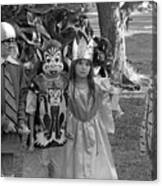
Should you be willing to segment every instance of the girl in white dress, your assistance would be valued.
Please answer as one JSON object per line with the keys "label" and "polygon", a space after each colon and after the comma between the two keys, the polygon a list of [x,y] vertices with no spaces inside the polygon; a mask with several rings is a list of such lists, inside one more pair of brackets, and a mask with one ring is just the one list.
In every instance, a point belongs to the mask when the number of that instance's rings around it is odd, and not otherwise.
{"label": "girl in white dress", "polygon": [[92,61],[82,58],[83,59],[78,59],[72,62],[71,67],[70,77],[69,92],[69,113],[67,127],[67,132],[71,139],[67,141],[66,147],[65,178],[82,178],[105,179],[118,179],[111,151],[111,146],[109,142],[108,136],[108,132],[114,133],[114,125],[112,116],[110,99],[109,95],[113,90],[109,83],[108,79],[101,80],[99,84],[94,81],[93,74],[93,70]]}

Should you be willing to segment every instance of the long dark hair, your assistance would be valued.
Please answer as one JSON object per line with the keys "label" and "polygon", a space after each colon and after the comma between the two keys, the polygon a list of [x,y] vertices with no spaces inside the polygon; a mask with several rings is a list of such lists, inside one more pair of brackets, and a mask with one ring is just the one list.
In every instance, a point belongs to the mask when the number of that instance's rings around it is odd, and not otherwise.
{"label": "long dark hair", "polygon": [[[91,95],[93,97],[93,101],[95,101],[95,88],[94,77],[93,68],[93,64],[91,60],[88,60],[88,61],[90,65],[90,71],[87,77],[88,84],[89,90],[88,96],[90,99]],[[75,100],[75,92],[76,78],[76,74],[75,70],[76,64],[80,62],[83,59],[79,59],[72,61],[70,69],[70,73],[69,76],[70,80],[73,84],[73,97]]]}

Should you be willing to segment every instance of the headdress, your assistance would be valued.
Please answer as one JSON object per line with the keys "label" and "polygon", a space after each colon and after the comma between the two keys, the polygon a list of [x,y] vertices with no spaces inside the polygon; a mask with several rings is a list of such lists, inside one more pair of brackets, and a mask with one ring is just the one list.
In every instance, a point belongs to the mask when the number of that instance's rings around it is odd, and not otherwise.
{"label": "headdress", "polygon": [[57,50],[61,50],[62,46],[62,45],[59,41],[55,40],[51,40],[53,39],[49,40],[46,40],[43,45],[43,49],[42,47],[43,51],[45,51],[52,47],[57,51]]}
{"label": "headdress", "polygon": [[56,53],[61,50],[62,50],[62,45],[59,41],[55,40],[51,40],[53,39],[49,40],[45,40],[45,42],[43,44],[42,50],[44,58],[44,61],[46,57],[47,59],[47,56],[52,56],[56,54],[54,53]]}
{"label": "headdress", "polygon": [[82,59],[87,59],[92,61],[93,57],[94,43],[93,38],[91,38],[91,39],[87,41],[85,37],[81,37],[78,42],[77,39],[74,39],[73,43],[72,54],[72,58],[73,60]]}

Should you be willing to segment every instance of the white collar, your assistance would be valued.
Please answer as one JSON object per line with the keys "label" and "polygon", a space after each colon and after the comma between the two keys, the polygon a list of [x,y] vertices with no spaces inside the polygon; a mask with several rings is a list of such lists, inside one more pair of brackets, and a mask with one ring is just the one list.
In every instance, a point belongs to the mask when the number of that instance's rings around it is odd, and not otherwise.
{"label": "white collar", "polygon": [[1,57],[2,63],[2,64],[6,61],[7,61],[12,64],[16,65],[20,65],[19,61],[16,60],[10,56],[9,56],[5,59]]}

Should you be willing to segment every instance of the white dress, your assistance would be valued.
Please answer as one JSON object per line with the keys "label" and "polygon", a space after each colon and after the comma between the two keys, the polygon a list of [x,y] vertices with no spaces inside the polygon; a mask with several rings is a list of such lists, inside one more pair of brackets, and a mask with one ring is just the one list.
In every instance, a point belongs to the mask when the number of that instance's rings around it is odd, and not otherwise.
{"label": "white dress", "polygon": [[109,98],[109,86],[104,86],[104,91],[96,84],[95,98],[95,102],[93,104],[93,99],[88,97],[88,92],[87,88],[75,88],[75,100],[72,94],[72,85],[70,85],[69,102],[69,109],[70,111],[68,119],[67,128],[67,132],[71,135],[72,139],[67,141],[66,147],[65,170],[65,178],[80,178],[103,179],[117,179],[117,173],[115,168],[113,159],[111,151],[111,146],[109,142],[108,136],[108,132],[114,132],[114,124],[111,111],[111,106]]}

